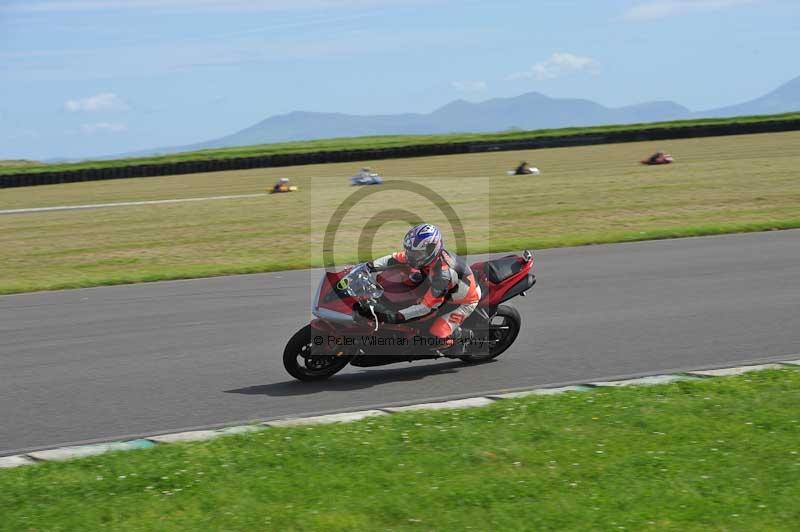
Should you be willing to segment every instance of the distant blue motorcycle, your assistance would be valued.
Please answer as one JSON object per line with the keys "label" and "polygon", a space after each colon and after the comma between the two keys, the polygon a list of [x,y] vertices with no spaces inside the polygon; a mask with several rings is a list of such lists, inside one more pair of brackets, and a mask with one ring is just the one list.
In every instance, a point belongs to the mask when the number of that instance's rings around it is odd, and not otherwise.
{"label": "distant blue motorcycle", "polygon": [[365,185],[374,185],[381,184],[382,180],[381,176],[377,173],[372,172],[370,168],[366,167],[361,169],[359,173],[351,177],[351,181],[352,185],[356,186]]}

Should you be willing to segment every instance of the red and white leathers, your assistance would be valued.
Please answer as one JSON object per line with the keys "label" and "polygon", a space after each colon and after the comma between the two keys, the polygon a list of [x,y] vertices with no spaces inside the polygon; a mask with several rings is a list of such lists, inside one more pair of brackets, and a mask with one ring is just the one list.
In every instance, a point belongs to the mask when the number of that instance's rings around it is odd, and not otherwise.
{"label": "red and white leathers", "polygon": [[[472,271],[463,259],[443,249],[433,261],[419,270],[429,281],[429,288],[418,303],[398,311],[404,321],[419,318],[437,310],[446,302],[457,304],[456,308],[437,317],[430,328],[430,334],[443,339],[451,337],[464,321],[475,309],[481,297],[481,290]],[[375,269],[382,270],[397,264],[408,264],[405,251],[400,251],[377,259],[372,263]]]}

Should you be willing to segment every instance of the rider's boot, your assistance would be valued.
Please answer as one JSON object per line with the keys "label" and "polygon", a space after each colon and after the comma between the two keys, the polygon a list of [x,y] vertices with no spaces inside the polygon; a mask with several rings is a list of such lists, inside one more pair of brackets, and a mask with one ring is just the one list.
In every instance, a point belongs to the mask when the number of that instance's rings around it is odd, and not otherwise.
{"label": "rider's boot", "polygon": [[466,351],[469,344],[474,339],[474,332],[469,329],[465,329],[461,327],[457,327],[449,337],[443,339],[443,344],[436,351],[441,356],[453,358],[463,355]]}
{"label": "rider's boot", "polygon": [[470,329],[466,329],[459,326],[454,332],[454,337],[457,341],[459,350],[462,354],[466,353],[467,349],[474,339],[475,336],[473,331]]}

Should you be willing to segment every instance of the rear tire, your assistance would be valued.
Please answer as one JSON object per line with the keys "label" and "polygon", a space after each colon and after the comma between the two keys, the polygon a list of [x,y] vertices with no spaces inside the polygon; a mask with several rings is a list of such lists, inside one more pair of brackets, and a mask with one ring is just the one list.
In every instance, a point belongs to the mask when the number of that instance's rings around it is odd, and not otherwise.
{"label": "rear tire", "polygon": [[324,380],[341,370],[349,363],[351,356],[310,356],[313,346],[310,324],[295,333],[286,345],[283,356],[284,367],[291,376],[302,381]]}
{"label": "rear tire", "polygon": [[[490,331],[490,339],[496,341],[487,353],[471,355],[465,355],[459,358],[464,362],[473,364],[477,363],[486,362],[497,357],[509,348],[517,338],[521,328],[521,317],[518,311],[513,307],[506,305],[500,305],[497,309],[497,311],[490,321],[490,325],[498,328]],[[506,329],[498,329],[500,327],[509,327]]]}

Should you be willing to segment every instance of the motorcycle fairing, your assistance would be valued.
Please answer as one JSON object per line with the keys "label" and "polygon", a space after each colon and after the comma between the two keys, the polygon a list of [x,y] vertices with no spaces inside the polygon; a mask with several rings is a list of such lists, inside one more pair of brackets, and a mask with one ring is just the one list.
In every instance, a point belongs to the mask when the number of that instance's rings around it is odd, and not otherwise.
{"label": "motorcycle fairing", "polygon": [[[478,307],[492,308],[511,298],[521,294],[533,286],[536,280],[531,270],[534,260],[532,254],[526,252],[522,255],[512,255],[489,261],[473,263],[471,268],[483,292]],[[339,272],[327,272],[323,277],[315,300],[313,314],[320,319],[312,321],[312,326],[319,320],[335,322],[340,333],[362,334],[368,330],[368,326],[355,320],[353,308],[357,301],[339,286],[341,281],[352,269],[345,269]],[[394,310],[398,310],[414,304],[423,296],[428,287],[427,278],[418,283],[410,282],[410,273],[414,271],[405,265],[381,272],[376,279],[383,289],[382,302]],[[404,324],[383,324],[382,328],[388,331],[408,332],[409,326],[412,330],[423,329],[422,324],[431,320],[448,309],[454,308],[453,304],[446,304],[436,312]]]}
{"label": "motorcycle fairing", "polygon": [[482,291],[482,297],[478,307],[495,307],[505,301],[523,293],[534,285],[536,281],[534,275],[531,271],[534,262],[532,253],[527,252],[521,256],[513,255],[490,261],[474,263],[471,267],[477,279]]}

